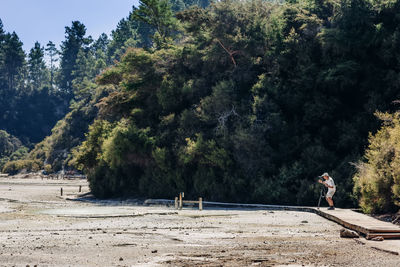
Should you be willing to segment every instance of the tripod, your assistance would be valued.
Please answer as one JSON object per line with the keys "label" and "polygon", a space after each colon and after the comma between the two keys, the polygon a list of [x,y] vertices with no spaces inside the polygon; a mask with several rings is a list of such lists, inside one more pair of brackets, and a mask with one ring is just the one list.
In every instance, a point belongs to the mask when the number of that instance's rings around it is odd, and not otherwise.
{"label": "tripod", "polygon": [[318,210],[320,207],[320,203],[322,198],[325,198],[326,195],[325,186],[323,186],[320,191],[319,201],[318,202],[318,208],[317,206]]}

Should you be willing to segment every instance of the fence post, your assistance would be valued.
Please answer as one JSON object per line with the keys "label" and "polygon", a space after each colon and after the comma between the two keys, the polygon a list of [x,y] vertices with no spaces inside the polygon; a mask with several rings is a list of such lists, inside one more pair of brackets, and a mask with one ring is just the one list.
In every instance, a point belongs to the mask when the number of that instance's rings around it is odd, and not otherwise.
{"label": "fence post", "polygon": [[60,193],[62,197],[63,195],[63,188],[61,186]]}
{"label": "fence post", "polygon": [[202,211],[203,210],[203,206],[202,197],[200,197],[199,200],[199,210]]}
{"label": "fence post", "polygon": [[178,209],[178,197],[175,197],[175,209]]}
{"label": "fence post", "polygon": [[179,209],[182,210],[183,206],[182,193],[182,191],[179,195]]}
{"label": "fence post", "polygon": [[80,184],[79,188],[79,192],[81,192],[82,186]]}

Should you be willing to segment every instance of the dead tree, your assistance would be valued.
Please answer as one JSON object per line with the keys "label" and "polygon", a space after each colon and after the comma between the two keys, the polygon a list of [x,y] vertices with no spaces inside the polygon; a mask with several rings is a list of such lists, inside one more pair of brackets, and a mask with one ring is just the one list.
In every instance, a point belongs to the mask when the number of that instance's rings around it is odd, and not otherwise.
{"label": "dead tree", "polygon": [[232,51],[231,49],[226,48],[218,38],[216,38],[217,41],[223,49],[227,52],[231,59],[235,67],[237,66],[237,64],[234,58],[234,55],[240,52],[239,51],[239,50]]}
{"label": "dead tree", "polygon": [[234,106],[231,107],[233,108],[229,111],[226,111],[222,113],[218,114],[218,119],[217,117],[218,125],[216,128],[217,131],[222,131],[226,129],[226,123],[231,116],[236,116],[240,117],[236,111]]}

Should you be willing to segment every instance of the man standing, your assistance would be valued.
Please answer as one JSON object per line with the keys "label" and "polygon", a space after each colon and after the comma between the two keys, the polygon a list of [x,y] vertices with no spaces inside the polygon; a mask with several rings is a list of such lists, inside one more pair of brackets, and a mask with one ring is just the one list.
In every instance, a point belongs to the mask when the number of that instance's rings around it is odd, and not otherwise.
{"label": "man standing", "polygon": [[334,194],[336,191],[336,187],[333,179],[329,175],[329,174],[325,172],[325,173],[320,176],[321,177],[326,181],[320,180],[317,181],[322,184],[328,188],[328,191],[326,195],[326,199],[329,205],[328,211],[329,210],[334,210],[334,204],[332,198]]}

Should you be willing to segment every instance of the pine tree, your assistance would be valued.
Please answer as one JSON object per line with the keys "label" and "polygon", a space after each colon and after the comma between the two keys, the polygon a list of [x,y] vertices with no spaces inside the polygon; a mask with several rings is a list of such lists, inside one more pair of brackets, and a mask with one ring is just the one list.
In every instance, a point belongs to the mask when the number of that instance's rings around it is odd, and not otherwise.
{"label": "pine tree", "polygon": [[172,6],[168,0],[141,0],[138,8],[132,13],[132,17],[139,21],[141,21],[155,28],[155,33],[152,38],[153,38],[154,46],[157,48],[161,48],[168,44],[172,42],[172,37],[176,34],[178,27],[178,20],[176,19],[172,10]]}
{"label": "pine tree", "polygon": [[28,58],[29,81],[34,90],[40,90],[44,85],[48,84],[49,80],[48,70],[44,61],[44,48],[42,47],[41,46],[39,42],[36,42],[34,46],[30,51]]}
{"label": "pine tree", "polygon": [[[112,39],[108,47],[107,55],[110,60],[108,63],[112,63],[111,60],[120,60],[121,55],[125,53],[128,40],[136,40],[137,42],[136,46],[141,46],[141,41],[143,38],[138,34],[140,27],[139,23],[129,18],[125,19],[120,20],[118,24],[116,29],[112,31],[111,36],[112,34]],[[145,42],[147,47],[151,45],[151,41],[150,43]]]}
{"label": "pine tree", "polygon": [[52,41],[49,41],[45,50],[50,59],[50,85],[52,89],[54,86],[54,80],[56,69],[56,68],[55,64],[58,60],[57,56],[59,55],[59,51],[57,49],[55,45]]}
{"label": "pine tree", "polygon": [[99,36],[99,38],[91,45],[91,50],[96,60],[95,67],[93,67],[97,70],[95,71],[96,75],[102,70],[106,67],[107,63],[111,61],[110,58],[107,58],[109,43],[110,45],[110,41],[105,33],[104,33]]}
{"label": "pine tree", "polygon": [[76,60],[80,49],[86,49],[91,42],[91,38],[85,37],[86,31],[85,25],[78,21],[73,21],[71,27],[65,27],[66,40],[62,42],[61,49],[60,75],[59,85],[61,90],[71,97],[73,92],[72,83],[75,77],[73,73],[76,69]]}
{"label": "pine tree", "polygon": [[2,43],[4,39],[5,35],[5,32],[4,32],[2,20],[0,18],[0,43]]}
{"label": "pine tree", "polygon": [[25,53],[21,45],[23,45],[18,36],[15,32],[11,33],[7,33],[4,37],[4,41],[2,46],[3,48],[3,56],[2,56],[4,76],[5,76],[7,85],[5,86],[9,91],[17,89],[15,86],[19,81],[17,80],[23,67],[25,63]]}
{"label": "pine tree", "polygon": [[99,54],[101,51],[102,55],[108,54],[107,53],[107,49],[110,42],[107,35],[108,34],[102,33],[96,41],[92,44],[91,49],[95,55],[97,60],[98,57],[99,59]]}
{"label": "pine tree", "polygon": [[[0,20],[0,90],[3,90],[6,84],[5,74],[4,65],[4,47],[5,33],[3,29],[3,25],[1,19]],[[0,94],[1,96],[1,91]]]}
{"label": "pine tree", "polygon": [[91,90],[94,86],[92,79],[96,76],[96,61],[94,56],[91,51],[86,52],[82,49],[80,49],[77,56],[75,65],[75,69],[72,74],[74,78],[72,82],[74,93],[75,98],[89,97]]}

